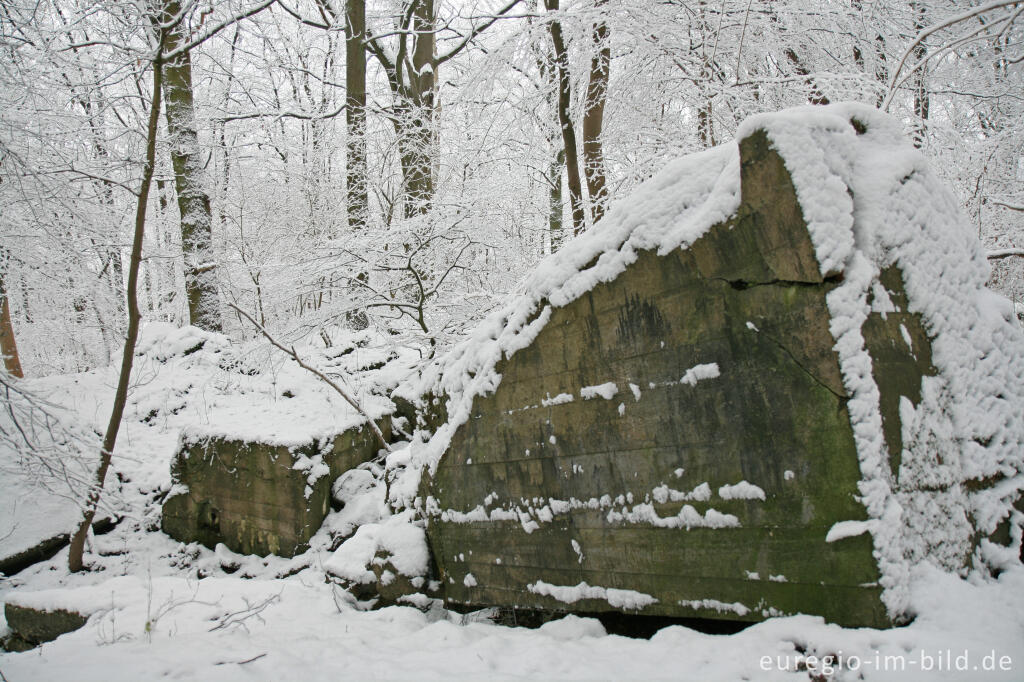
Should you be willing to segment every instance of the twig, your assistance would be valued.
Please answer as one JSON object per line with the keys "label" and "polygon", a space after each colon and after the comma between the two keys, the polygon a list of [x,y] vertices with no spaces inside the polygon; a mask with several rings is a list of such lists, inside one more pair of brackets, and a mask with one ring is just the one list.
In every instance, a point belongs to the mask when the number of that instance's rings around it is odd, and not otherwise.
{"label": "twig", "polygon": [[245,622],[254,617],[261,621],[263,620],[260,614],[270,606],[280,601],[281,597],[280,593],[270,596],[255,605],[250,604],[246,598],[246,608],[226,614],[220,618],[215,626],[212,627],[207,631],[212,632],[219,630],[240,627],[248,632]]}
{"label": "twig", "polygon": [[990,203],[999,206],[1006,208],[1011,210],[1024,212],[1024,205],[1020,204],[1013,204],[998,200],[990,199]]}
{"label": "twig", "polygon": [[[887,91],[887,96],[880,107],[883,111],[887,111],[896,91],[898,85],[897,80],[907,60],[915,48],[931,35],[943,29],[990,11],[1018,4],[1018,0],[996,0],[955,15],[922,30],[905,50],[890,80]],[[911,73],[919,68],[932,57],[928,56],[911,69]]]}
{"label": "twig", "polygon": [[735,74],[735,80],[737,84],[740,76],[742,49],[750,10],[753,0],[748,0],[748,2],[745,13],[737,50],[737,64]]}
{"label": "twig", "polygon": [[365,418],[385,450],[390,453],[392,451],[383,434],[377,425],[367,414],[354,399],[347,394],[343,389],[322,372],[304,362],[293,347],[287,348],[270,335],[268,331],[247,313],[231,302],[227,305],[252,324],[272,345],[289,355],[301,367],[314,374],[332,388],[361,415]]}
{"label": "twig", "polygon": [[1024,248],[1008,248],[999,250],[989,251],[987,255],[988,260],[993,260],[1016,256],[1020,257],[1024,257]]}
{"label": "twig", "polygon": [[264,652],[253,657],[245,660],[234,662],[236,661],[220,661],[215,663],[214,665],[225,665],[230,664],[243,665],[257,660],[268,655]]}

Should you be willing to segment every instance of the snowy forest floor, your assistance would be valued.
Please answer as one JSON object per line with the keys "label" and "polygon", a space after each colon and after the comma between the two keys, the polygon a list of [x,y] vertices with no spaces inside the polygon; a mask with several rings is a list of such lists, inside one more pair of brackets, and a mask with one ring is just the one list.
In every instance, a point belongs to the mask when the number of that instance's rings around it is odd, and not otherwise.
{"label": "snowy forest floor", "polygon": [[[408,606],[361,612],[352,597],[326,580],[327,549],[314,549],[295,559],[240,557],[176,542],[159,531],[160,499],[170,487],[170,464],[183,428],[205,423],[213,430],[244,435],[258,427],[275,434],[265,414],[276,413],[283,430],[312,404],[337,405],[316,382],[289,363],[247,356],[265,369],[257,375],[233,370],[218,349],[184,352],[194,340],[169,336],[143,347],[137,380],[115,457],[116,479],[110,497],[113,512],[122,519],[112,532],[93,537],[86,559],[90,572],[69,575],[66,551],[0,581],[0,602],[15,594],[24,604],[75,609],[91,616],[85,627],[29,652],[0,654],[0,672],[6,681],[186,679],[221,680],[447,679],[954,680],[1024,680],[1024,566],[1009,567],[996,581],[961,580],[925,566],[919,567],[911,600],[917,617],[909,626],[884,630],[842,628],[807,615],[774,618],[730,635],[709,635],[675,624],[645,640],[607,634],[599,620],[569,616],[534,629],[499,626],[489,621],[486,613],[462,615],[444,610],[436,602],[424,611]],[[0,450],[0,555],[9,555],[43,538],[70,530],[78,519],[77,505],[58,493],[39,490],[39,475],[28,476],[11,450]],[[26,380],[23,385],[92,429],[103,428],[117,376],[112,368],[81,374]],[[378,364],[370,343],[355,362]],[[284,390],[295,398],[284,408],[273,399]],[[373,401],[374,388],[356,387],[363,400]],[[283,442],[300,436],[282,430],[276,436]],[[376,376],[377,384],[393,384],[394,376]]]}

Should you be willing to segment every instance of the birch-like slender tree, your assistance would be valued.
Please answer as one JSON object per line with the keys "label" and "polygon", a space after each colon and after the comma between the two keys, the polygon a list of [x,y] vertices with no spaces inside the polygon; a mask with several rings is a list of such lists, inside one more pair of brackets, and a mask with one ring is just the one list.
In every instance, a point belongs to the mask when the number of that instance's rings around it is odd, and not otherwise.
{"label": "birch-like slender tree", "polygon": [[174,2],[166,4],[152,16],[152,27],[140,29],[150,34],[154,44],[145,54],[152,77],[152,82],[145,136],[145,158],[136,198],[134,229],[127,278],[127,291],[126,302],[128,321],[120,368],[109,420],[105,431],[94,481],[84,502],[82,519],[70,540],[68,560],[69,571],[78,572],[84,569],[84,551],[87,538],[98,509],[107,474],[110,468],[127,400],[137,341],[142,319],[138,298],[138,285],[150,192],[156,164],[156,150],[165,62],[181,64],[176,59],[224,28],[265,8],[274,0],[264,0],[259,4],[223,21],[196,37],[192,37],[178,30],[186,15]]}

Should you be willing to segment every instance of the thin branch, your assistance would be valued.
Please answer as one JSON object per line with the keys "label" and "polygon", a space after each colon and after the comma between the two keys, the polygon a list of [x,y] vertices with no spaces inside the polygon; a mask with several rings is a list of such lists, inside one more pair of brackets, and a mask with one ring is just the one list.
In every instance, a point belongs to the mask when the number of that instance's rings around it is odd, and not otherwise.
{"label": "thin branch", "polygon": [[117,187],[126,191],[134,196],[138,196],[137,190],[119,181],[109,177],[96,175],[72,167],[70,168],[61,168],[39,172],[21,174],[17,177],[28,177],[48,175],[68,174],[72,174],[80,176],[85,179],[105,183]]}
{"label": "thin branch", "polygon": [[247,313],[231,302],[227,305],[254,326],[272,345],[290,356],[301,367],[312,373],[330,386],[334,390],[367,421],[385,450],[390,453],[391,449],[385,438],[377,425],[349,394],[322,372],[304,362],[293,347],[287,348],[270,335],[268,331]]}
{"label": "thin branch", "polygon": [[315,20],[311,20],[304,17],[297,12],[288,7],[282,0],[279,0],[277,4],[287,13],[304,25],[325,30],[330,30],[332,27],[328,24],[316,22]]}
{"label": "thin branch", "polygon": [[[1020,0],[997,0],[953,16],[920,31],[916,37],[906,49],[891,77],[886,98],[880,108],[886,112],[895,94],[898,78],[909,57],[920,44],[930,36],[939,31],[990,11],[1019,4]],[[911,72],[919,68],[927,59],[914,66]]]}
{"label": "thin branch", "polygon": [[434,61],[435,66],[442,64],[457,55],[463,50],[481,33],[487,29],[497,21],[505,16],[510,11],[523,0],[513,0],[486,21],[478,26],[474,26],[462,41],[445,54],[435,58]]}
{"label": "thin branch", "polygon": [[300,112],[287,111],[277,112],[260,112],[227,116],[211,119],[215,122],[232,122],[255,119],[262,119],[267,118],[275,120],[285,118],[314,121],[331,119],[337,117],[346,110],[346,105],[342,104],[336,109],[330,112],[319,114],[311,114]]}
{"label": "thin branch", "polygon": [[748,0],[748,2],[745,13],[737,50],[737,64],[735,72],[735,81],[738,82],[740,77],[741,67],[742,49],[748,21],[750,10],[753,0]]}
{"label": "thin branch", "polygon": [[199,36],[184,44],[162,55],[165,61],[170,61],[180,55],[193,49],[211,38],[225,28],[242,20],[252,16],[260,12],[264,9],[279,1],[277,0],[262,0],[256,6],[227,19],[212,27]]}
{"label": "thin branch", "polygon": [[[219,630],[228,630],[234,628],[240,628],[248,632],[246,621],[252,618],[262,621],[261,613],[271,606],[281,601],[281,593],[270,596],[255,604],[250,604],[246,598],[246,608],[231,612],[221,617],[216,624],[207,631],[212,632]],[[248,661],[256,660],[258,656]]]}

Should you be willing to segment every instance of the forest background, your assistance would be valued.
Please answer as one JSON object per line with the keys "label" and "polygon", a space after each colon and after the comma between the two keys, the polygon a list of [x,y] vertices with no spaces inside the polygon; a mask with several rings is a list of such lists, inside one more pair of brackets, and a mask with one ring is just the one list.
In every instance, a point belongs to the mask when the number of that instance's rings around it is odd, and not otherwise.
{"label": "forest background", "polygon": [[[286,344],[312,339],[330,349],[340,329],[372,327],[428,358],[444,350],[499,304],[538,261],[599,220],[608,207],[674,158],[732,140],[738,125],[752,114],[805,104],[859,101],[890,111],[953,189],[994,266],[990,285],[1024,310],[1024,20],[1024,3],[923,0],[257,0],[142,0],[132,1],[4,0],[0,4],[0,329],[8,372],[36,376],[83,371],[115,363],[128,328],[127,286],[133,235],[140,212],[145,227],[136,286],[141,317],[252,339],[259,334],[244,312]],[[151,191],[145,195],[147,136],[156,91],[164,101],[155,120]],[[157,62],[163,80],[153,89]]]}

